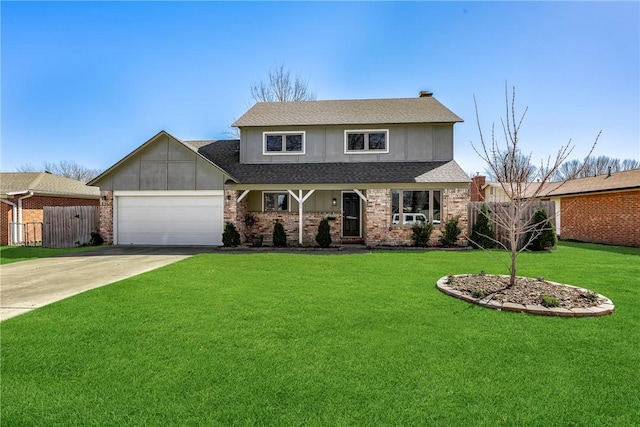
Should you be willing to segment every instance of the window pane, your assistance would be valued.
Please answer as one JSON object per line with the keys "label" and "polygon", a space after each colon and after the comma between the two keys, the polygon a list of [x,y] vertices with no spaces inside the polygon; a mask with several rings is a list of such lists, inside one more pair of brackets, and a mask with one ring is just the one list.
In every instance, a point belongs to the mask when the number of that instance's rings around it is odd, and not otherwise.
{"label": "window pane", "polygon": [[264,197],[264,210],[266,211],[270,211],[275,210],[275,199],[274,194],[265,194]]}
{"label": "window pane", "polygon": [[377,132],[375,133],[369,133],[369,150],[386,150],[386,132]]}
{"label": "window pane", "polygon": [[392,224],[399,224],[401,215],[399,215],[400,209],[400,190],[391,190],[391,207],[392,205],[391,216]]}
{"label": "window pane", "polygon": [[278,203],[278,210],[284,211],[288,210],[288,199],[287,195],[283,194],[279,194],[277,195]]}
{"label": "window pane", "polygon": [[352,134],[348,134],[348,142],[347,147],[348,151],[363,150],[364,150],[364,134],[362,133],[354,133]]}
{"label": "window pane", "polygon": [[440,221],[441,219],[441,191],[433,191],[433,221]]}
{"label": "window pane", "polygon": [[266,151],[269,152],[274,152],[282,151],[282,135],[266,135]]}
{"label": "window pane", "polygon": [[297,134],[293,135],[286,135],[286,151],[289,152],[301,152],[302,150],[302,135],[300,134]]}
{"label": "window pane", "polygon": [[403,191],[403,212],[418,212],[423,213],[428,217],[429,207],[429,191]]}

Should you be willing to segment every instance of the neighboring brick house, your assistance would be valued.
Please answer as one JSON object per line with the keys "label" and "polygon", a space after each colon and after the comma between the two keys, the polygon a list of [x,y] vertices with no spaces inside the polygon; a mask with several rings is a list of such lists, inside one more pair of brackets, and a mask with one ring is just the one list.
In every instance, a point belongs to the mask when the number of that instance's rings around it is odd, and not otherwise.
{"label": "neighboring brick house", "polygon": [[616,245],[640,247],[640,169],[631,170],[596,176],[571,180],[560,183],[551,183],[547,184],[541,194],[541,198],[554,200],[556,204],[557,220],[557,232],[563,240],[575,240],[587,242]]}
{"label": "neighboring brick house", "polygon": [[177,244],[220,245],[224,222],[234,222],[246,242],[252,234],[261,234],[269,242],[276,221],[282,221],[291,244],[314,245],[319,222],[326,217],[330,220],[332,239],[335,243],[365,243],[371,245],[398,245],[411,243],[411,225],[403,223],[420,214],[434,222],[437,228],[448,218],[457,217],[466,230],[469,178],[453,159],[453,127],[460,119],[427,92],[416,98],[257,103],[232,125],[240,129],[241,140],[183,141],[162,131],[90,183],[100,187],[103,195],[101,230],[107,241],[117,244]]}
{"label": "neighboring brick house", "polygon": [[[41,227],[27,225],[34,223],[43,223],[43,206],[99,206],[99,189],[95,187],[90,187],[79,181],[54,175],[44,172],[1,172],[0,177],[0,205],[2,214],[0,216],[0,245],[15,244],[21,244],[30,241],[41,241]],[[12,230],[10,224],[14,224]]]}

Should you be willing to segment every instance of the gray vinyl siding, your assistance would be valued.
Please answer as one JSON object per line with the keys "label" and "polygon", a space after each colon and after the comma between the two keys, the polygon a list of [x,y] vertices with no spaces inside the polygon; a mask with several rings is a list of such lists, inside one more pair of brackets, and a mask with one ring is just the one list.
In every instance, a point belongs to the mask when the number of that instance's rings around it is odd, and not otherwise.
{"label": "gray vinyl siding", "polygon": [[183,190],[222,190],[225,178],[222,172],[182,144],[165,135],[161,135],[153,142],[128,158],[115,169],[95,183],[104,191]]}
{"label": "gray vinyl siding", "polygon": [[[253,127],[241,129],[240,151],[241,155],[240,162],[248,164],[283,163],[374,162],[423,161],[446,161],[453,160],[453,124],[382,125],[376,125],[281,127]],[[388,129],[388,153],[354,154],[345,154],[344,145],[345,130],[371,130],[373,129]],[[263,155],[263,132],[272,132],[275,131],[305,131],[305,154],[299,155]]]}

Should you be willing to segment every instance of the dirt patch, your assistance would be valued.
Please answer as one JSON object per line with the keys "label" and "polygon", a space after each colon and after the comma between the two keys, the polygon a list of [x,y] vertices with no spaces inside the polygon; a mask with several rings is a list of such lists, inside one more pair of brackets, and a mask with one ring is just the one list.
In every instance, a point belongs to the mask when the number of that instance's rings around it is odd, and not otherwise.
{"label": "dirt patch", "polygon": [[518,277],[514,286],[509,287],[509,277],[496,275],[464,275],[450,276],[447,281],[447,286],[470,297],[476,298],[489,299],[503,303],[509,303],[525,305],[539,305],[543,296],[548,295],[557,298],[560,302],[560,307],[569,309],[594,307],[607,302],[606,298],[590,290],[551,282],[540,279]]}

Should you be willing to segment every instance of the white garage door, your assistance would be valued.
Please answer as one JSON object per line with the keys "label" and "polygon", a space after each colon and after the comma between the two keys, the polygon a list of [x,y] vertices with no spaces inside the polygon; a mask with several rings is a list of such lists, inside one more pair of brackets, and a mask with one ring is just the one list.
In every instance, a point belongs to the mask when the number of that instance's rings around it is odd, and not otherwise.
{"label": "white garage door", "polygon": [[116,198],[114,220],[115,224],[116,244],[165,245],[220,245],[223,231],[223,198],[221,190],[218,194],[195,195],[189,194],[156,195],[151,192],[147,192],[136,194],[113,194]]}

